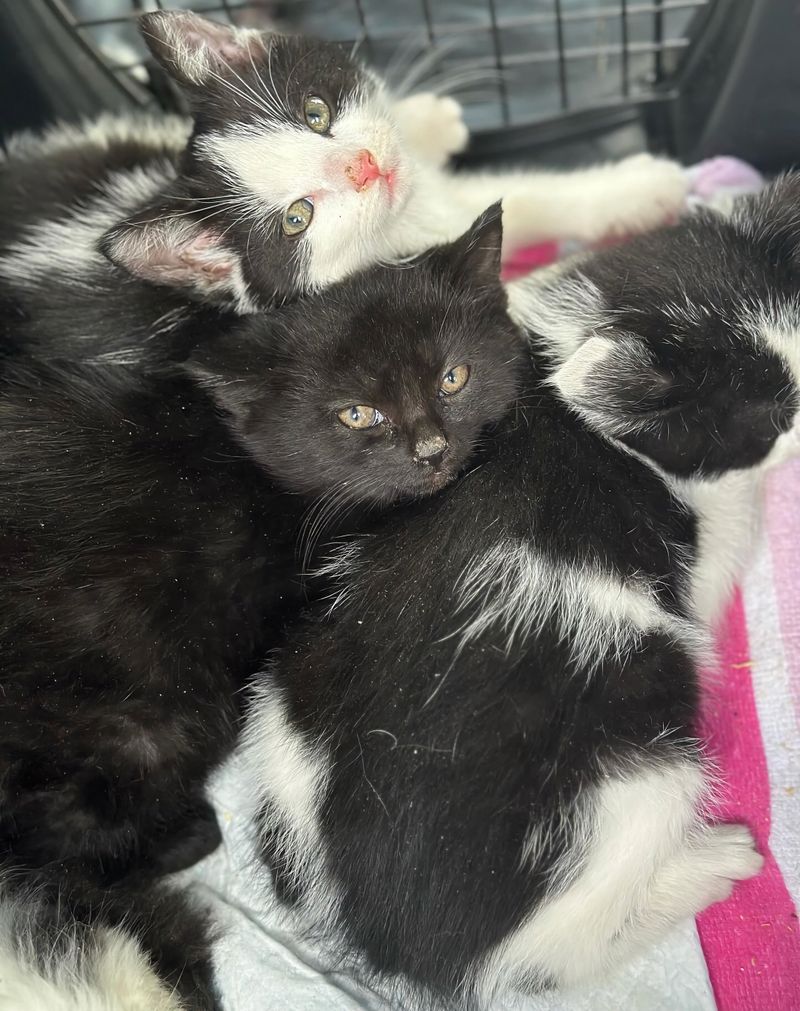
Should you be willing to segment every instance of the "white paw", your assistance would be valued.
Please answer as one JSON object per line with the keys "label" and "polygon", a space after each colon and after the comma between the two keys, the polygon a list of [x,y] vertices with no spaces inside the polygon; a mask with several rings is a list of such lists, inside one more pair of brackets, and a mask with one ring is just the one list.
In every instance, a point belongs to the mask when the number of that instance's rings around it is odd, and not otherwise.
{"label": "white paw", "polygon": [[676,220],[685,209],[690,183],[682,167],[674,162],[643,153],[625,159],[613,167],[620,206],[620,219],[615,225],[613,231],[617,234],[623,234],[628,231],[642,231]]}
{"label": "white paw", "polygon": [[708,870],[707,887],[704,906],[727,899],[731,895],[735,882],[746,880],[758,874],[764,866],[764,860],[757,850],[751,832],[745,825],[723,824],[709,827],[702,842],[699,856]]}
{"label": "white paw", "polygon": [[731,824],[720,824],[712,827],[709,831],[708,843],[719,865],[719,872],[734,880],[745,880],[759,873],[764,866],[764,859],[758,851],[750,830],[745,825]]}
{"label": "white paw", "polygon": [[453,98],[426,92],[409,96],[394,105],[395,117],[406,141],[418,157],[437,166],[443,166],[452,155],[464,150],[469,140],[469,132],[463,120],[462,106]]}

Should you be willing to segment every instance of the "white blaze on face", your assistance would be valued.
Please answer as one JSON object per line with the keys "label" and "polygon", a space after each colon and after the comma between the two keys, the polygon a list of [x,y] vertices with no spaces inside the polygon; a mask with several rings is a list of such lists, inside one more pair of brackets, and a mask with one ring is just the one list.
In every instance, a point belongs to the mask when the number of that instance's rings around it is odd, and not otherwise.
{"label": "white blaze on face", "polygon": [[[228,178],[234,188],[261,205],[266,213],[283,214],[296,200],[309,199],[314,205],[313,219],[307,230],[292,241],[304,265],[310,287],[322,287],[386,256],[388,249],[385,238],[389,226],[405,202],[410,189],[410,163],[403,150],[401,137],[381,89],[365,98],[352,98],[334,113],[330,134],[319,135],[300,122],[240,124],[222,132],[209,134],[200,140],[198,147]],[[347,170],[358,160],[362,151],[369,151],[383,175],[359,190]],[[384,176],[391,172],[391,185]]]}

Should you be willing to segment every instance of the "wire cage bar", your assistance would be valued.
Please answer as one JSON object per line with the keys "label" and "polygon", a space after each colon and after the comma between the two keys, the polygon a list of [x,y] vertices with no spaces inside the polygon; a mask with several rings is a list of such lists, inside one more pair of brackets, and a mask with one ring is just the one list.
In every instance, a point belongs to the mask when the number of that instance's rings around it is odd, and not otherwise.
{"label": "wire cage bar", "polygon": [[401,3],[371,0],[202,0],[46,0],[133,102],[147,108],[175,104],[175,95],[164,83],[136,33],[135,20],[143,11],[183,7],[235,25],[274,27],[317,35],[359,47],[365,58],[392,79],[412,78],[414,58],[427,70],[417,84],[459,94],[473,135],[524,130],[574,114],[661,102],[670,97],[670,86],[707,11],[724,0],[405,0]]}

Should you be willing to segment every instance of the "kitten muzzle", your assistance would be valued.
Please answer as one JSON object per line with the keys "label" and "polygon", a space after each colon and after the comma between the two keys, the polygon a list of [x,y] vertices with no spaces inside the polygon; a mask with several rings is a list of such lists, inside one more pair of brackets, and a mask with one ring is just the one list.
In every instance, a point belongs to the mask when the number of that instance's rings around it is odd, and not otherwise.
{"label": "kitten muzzle", "polygon": [[377,180],[383,179],[386,183],[390,193],[393,194],[395,179],[393,170],[384,172],[380,167],[371,151],[363,148],[345,168],[345,174],[355,189],[359,192],[366,190]]}
{"label": "kitten muzzle", "polygon": [[440,467],[448,447],[447,439],[440,433],[424,435],[416,441],[414,448],[414,461],[419,465],[432,467],[437,471]]}

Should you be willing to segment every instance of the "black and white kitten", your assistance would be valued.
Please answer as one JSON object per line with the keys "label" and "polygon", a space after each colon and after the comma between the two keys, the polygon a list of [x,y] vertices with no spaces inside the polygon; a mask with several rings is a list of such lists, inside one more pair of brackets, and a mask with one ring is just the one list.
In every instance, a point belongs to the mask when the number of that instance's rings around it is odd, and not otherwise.
{"label": "black and white kitten", "polygon": [[736,482],[800,447],[800,242],[796,211],[800,185],[795,177],[744,203],[729,223],[710,213],[593,258],[523,304],[515,295],[516,316],[550,328],[530,331],[532,350],[524,392],[476,467],[441,494],[381,518],[335,554],[327,570],[334,582],[330,601],[315,608],[263,675],[246,727],[244,751],[258,793],[264,852],[279,891],[329,943],[334,954],[411,1008],[440,1003],[479,1008],[501,990],[571,986],[603,975],[675,923],[728,896],[734,882],[757,873],[762,863],[745,826],[709,823],[704,813],[711,782],[695,734],[699,666],[707,657],[707,618],[696,590],[709,535],[698,503],[708,482]]}
{"label": "black and white kitten", "polygon": [[[227,27],[186,12],[156,12],[142,17],[142,30],[154,56],[186,92],[195,118],[191,132],[171,121],[104,120],[83,129],[59,129],[38,142],[27,139],[13,146],[3,171],[7,198],[0,206],[3,220],[19,220],[20,209],[36,222],[15,233],[0,262],[0,277],[24,290],[41,288],[49,274],[97,285],[98,246],[117,264],[138,277],[236,306],[239,311],[322,287],[364,266],[409,255],[457,238],[492,201],[505,199],[506,233],[514,245],[553,235],[594,239],[610,232],[631,232],[653,226],[681,210],[687,184],[679,165],[642,155],[620,163],[567,174],[524,172],[453,174],[442,168],[448,156],[466,143],[466,132],[454,100],[419,94],[394,102],[383,82],[333,44]],[[80,199],[66,209],[45,192],[51,177],[76,187]]]}
{"label": "black and white kitten", "polygon": [[282,617],[298,595],[297,537],[304,506],[321,496],[330,514],[356,503],[370,507],[433,493],[461,472],[485,426],[499,418],[515,395],[519,336],[505,313],[497,266],[483,248],[500,214],[496,207],[461,240],[403,268],[377,268],[337,285],[330,294],[199,335],[202,349],[179,370],[149,373],[123,367],[20,360],[6,370],[0,389],[0,665],[4,690],[0,698],[0,836],[5,854],[30,868],[70,861],[104,878],[122,876],[132,863],[166,870],[198,858],[182,841],[190,822],[206,821],[197,846],[212,848],[218,837],[201,792],[206,776],[228,751],[236,735],[237,689],[257,659],[275,643]]}
{"label": "black and white kitten", "polygon": [[703,623],[714,628],[747,561],[760,523],[761,493],[765,473],[800,450],[796,376],[800,371],[797,335],[800,325],[799,253],[795,217],[800,201],[800,175],[790,174],[773,184],[763,194],[737,201],[729,218],[706,209],[676,228],[652,233],[626,246],[583,257],[508,286],[511,314],[524,326],[542,335],[539,345],[551,369],[551,382],[591,426],[613,435],[632,452],[656,465],[676,496],[697,519],[697,555],[687,565],[687,596],[692,610]]}

